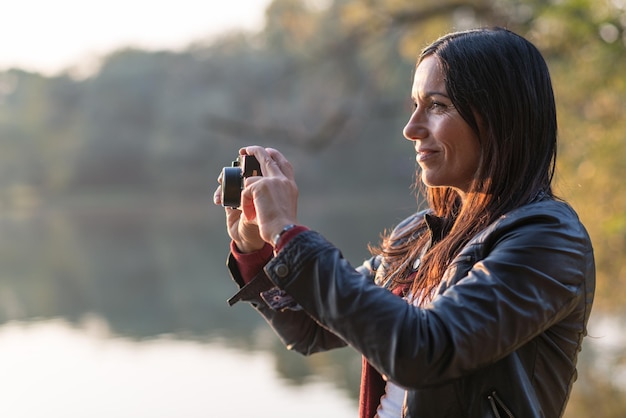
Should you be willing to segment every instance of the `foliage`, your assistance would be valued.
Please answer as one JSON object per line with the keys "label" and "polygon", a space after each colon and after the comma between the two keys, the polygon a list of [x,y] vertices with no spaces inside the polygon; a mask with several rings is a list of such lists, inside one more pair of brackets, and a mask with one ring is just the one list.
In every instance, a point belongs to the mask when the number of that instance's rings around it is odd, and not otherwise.
{"label": "foliage", "polygon": [[[259,34],[233,34],[209,42],[197,44],[180,53],[121,50],[105,58],[100,70],[87,79],[73,79],[70,75],[48,78],[14,69],[0,75],[0,197],[8,207],[36,205],[42,198],[88,190],[132,190],[204,193],[207,178],[214,178],[220,166],[226,165],[240,144],[265,143],[292,153],[305,187],[320,188],[330,184],[353,189],[355,195],[363,191],[363,183],[404,193],[413,168],[400,129],[407,115],[403,108],[416,55],[427,42],[450,30],[493,24],[507,26],[531,39],[545,53],[552,70],[559,107],[561,139],[558,182],[560,194],[575,205],[593,237],[598,261],[598,297],[600,309],[616,309],[626,293],[626,264],[621,262],[626,250],[626,199],[620,175],[625,172],[626,79],[624,75],[626,7],[618,1],[563,0],[554,2],[509,0],[442,1],[378,0],[335,0],[324,9],[304,0],[276,0],[266,9],[266,27]],[[333,170],[318,170],[323,162]]]}

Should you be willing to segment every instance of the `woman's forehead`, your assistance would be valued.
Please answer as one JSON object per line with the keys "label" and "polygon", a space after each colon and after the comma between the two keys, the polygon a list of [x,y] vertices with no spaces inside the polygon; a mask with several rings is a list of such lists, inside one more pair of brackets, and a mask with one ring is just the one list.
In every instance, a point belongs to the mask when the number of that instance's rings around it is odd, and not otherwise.
{"label": "woman's forehead", "polygon": [[427,56],[420,62],[416,68],[412,89],[412,95],[415,97],[423,95],[438,94],[445,94],[446,92],[445,79],[442,68],[438,59],[433,56]]}

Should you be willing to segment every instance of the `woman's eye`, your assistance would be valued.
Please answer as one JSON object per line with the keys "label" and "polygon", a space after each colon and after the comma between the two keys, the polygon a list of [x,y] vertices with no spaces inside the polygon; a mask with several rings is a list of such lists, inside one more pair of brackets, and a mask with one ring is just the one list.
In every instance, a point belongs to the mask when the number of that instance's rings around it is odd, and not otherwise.
{"label": "woman's eye", "polygon": [[441,111],[447,109],[449,106],[442,102],[436,101],[431,101],[421,104],[415,101],[411,101],[409,104],[410,106],[410,110],[411,112],[415,112],[419,107],[423,107],[426,110],[432,110]]}

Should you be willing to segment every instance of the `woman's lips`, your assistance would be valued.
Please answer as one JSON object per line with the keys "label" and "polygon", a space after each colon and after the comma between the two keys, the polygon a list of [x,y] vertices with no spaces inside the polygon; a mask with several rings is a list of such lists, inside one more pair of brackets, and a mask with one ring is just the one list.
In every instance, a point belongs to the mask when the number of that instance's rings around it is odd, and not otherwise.
{"label": "woman's lips", "polygon": [[428,160],[434,157],[437,152],[438,151],[431,149],[422,148],[415,150],[417,151],[416,160],[418,162],[423,162]]}

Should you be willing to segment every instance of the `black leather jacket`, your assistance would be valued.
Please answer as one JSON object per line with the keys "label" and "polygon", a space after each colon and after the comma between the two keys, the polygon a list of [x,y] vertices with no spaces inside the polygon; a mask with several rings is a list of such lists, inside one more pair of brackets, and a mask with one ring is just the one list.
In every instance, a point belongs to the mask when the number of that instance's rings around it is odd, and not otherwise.
{"label": "black leather jacket", "polygon": [[[449,266],[431,303],[422,308],[414,307],[374,282],[378,260],[372,259],[356,270],[343,259],[339,250],[314,231],[303,232],[292,239],[252,282],[242,288],[230,302],[249,301],[265,317],[289,349],[308,354],[349,344],[365,356],[375,368],[393,382],[407,389],[403,416],[419,418],[468,417],[559,417],[563,414],[572,384],[576,379],[576,364],[591,308],[595,286],[595,267],[590,239],[574,211],[564,202],[548,199],[516,209],[498,220],[472,239]],[[229,259],[230,273],[239,284],[243,284],[232,255]]]}

